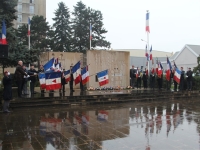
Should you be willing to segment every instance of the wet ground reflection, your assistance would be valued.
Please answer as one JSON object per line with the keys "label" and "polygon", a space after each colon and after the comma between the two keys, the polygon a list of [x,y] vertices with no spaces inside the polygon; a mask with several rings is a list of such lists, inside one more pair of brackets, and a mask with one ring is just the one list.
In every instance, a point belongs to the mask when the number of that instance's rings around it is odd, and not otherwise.
{"label": "wet ground reflection", "polygon": [[56,149],[69,150],[115,150],[158,150],[162,149],[171,150],[184,149],[188,150],[200,148],[200,126],[199,122],[200,116],[200,105],[198,100],[193,100],[191,101],[156,102],[128,103],[130,104],[117,105],[95,106],[67,108],[50,108],[52,107],[33,109],[17,109],[13,112],[9,114],[0,113],[0,149],[5,150],[17,150],[26,149],[31,150],[33,149],[38,150],[43,149],[52,150]]}

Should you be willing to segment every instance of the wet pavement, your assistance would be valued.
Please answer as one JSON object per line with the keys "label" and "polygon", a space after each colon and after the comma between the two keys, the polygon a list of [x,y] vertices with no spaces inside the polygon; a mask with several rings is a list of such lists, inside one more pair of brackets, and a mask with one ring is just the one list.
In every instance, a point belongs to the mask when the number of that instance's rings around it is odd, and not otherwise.
{"label": "wet pavement", "polygon": [[54,107],[42,108],[16,109],[9,114],[0,113],[0,150],[38,150],[42,149],[49,150],[195,150],[200,149],[200,105],[199,100],[192,99],[194,100],[185,100],[163,101],[130,103],[114,105],[100,105],[80,107],[79,106],[69,107]]}

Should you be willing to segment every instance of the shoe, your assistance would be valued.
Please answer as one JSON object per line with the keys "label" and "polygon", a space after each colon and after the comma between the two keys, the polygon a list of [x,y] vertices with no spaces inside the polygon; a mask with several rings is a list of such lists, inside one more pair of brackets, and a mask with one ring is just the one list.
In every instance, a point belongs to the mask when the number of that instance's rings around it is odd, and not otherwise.
{"label": "shoe", "polygon": [[10,113],[10,111],[8,110],[2,112],[6,113]]}

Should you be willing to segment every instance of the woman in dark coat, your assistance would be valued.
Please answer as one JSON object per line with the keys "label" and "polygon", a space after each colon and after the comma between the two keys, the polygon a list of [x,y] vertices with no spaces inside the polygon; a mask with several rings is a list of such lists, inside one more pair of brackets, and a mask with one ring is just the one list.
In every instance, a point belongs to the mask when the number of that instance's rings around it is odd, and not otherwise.
{"label": "woman in dark coat", "polygon": [[5,71],[4,73],[3,82],[4,88],[3,95],[4,103],[3,108],[3,112],[8,112],[6,113],[10,112],[8,109],[10,101],[12,98],[12,81],[8,73],[8,71]]}

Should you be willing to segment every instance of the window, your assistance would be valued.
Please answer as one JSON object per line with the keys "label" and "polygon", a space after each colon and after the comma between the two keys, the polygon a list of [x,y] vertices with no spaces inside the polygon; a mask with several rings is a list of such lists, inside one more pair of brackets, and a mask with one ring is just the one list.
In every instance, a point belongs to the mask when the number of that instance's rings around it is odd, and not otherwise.
{"label": "window", "polygon": [[18,17],[17,21],[18,19],[18,22],[22,22],[22,15],[19,14]]}
{"label": "window", "polygon": [[34,0],[30,0],[30,3],[34,3]]}
{"label": "window", "polygon": [[18,12],[22,12],[22,4],[18,4],[17,8]]}
{"label": "window", "polygon": [[29,6],[29,12],[32,14],[34,14],[34,6]]}

